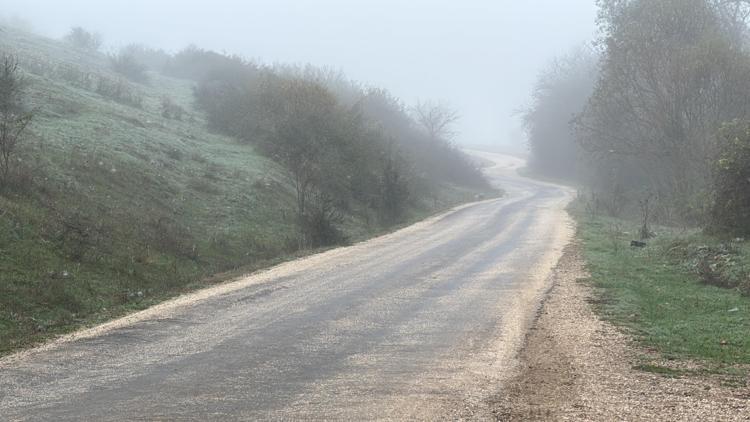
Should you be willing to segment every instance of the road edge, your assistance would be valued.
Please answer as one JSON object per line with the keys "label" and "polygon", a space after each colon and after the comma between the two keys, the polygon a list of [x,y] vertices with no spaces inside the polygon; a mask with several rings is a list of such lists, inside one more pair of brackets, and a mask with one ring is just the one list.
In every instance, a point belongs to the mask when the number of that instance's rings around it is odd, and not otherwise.
{"label": "road edge", "polygon": [[386,242],[392,237],[405,235],[413,231],[420,230],[466,208],[506,199],[502,196],[458,205],[408,225],[398,228],[393,231],[360,241],[351,245],[337,247],[288,260],[244,274],[230,277],[213,285],[196,289],[176,296],[148,307],[102,323],[86,326],[72,332],[55,337],[34,346],[22,349],[7,355],[0,357],[0,368],[7,367],[18,361],[38,353],[45,352],[75,341],[97,337],[118,329],[130,326],[157,316],[161,317],[182,307],[191,305],[198,301],[229,293],[249,287],[274,282],[276,272],[283,271],[287,265],[313,265],[344,253],[349,253],[374,242]]}
{"label": "road edge", "polygon": [[535,321],[528,333],[519,356],[519,370],[507,384],[508,388],[492,399],[489,404],[496,419],[518,421],[541,420],[586,420],[701,421],[720,420],[724,421],[747,420],[750,413],[750,389],[733,389],[722,386],[718,380],[707,377],[669,378],[632,368],[640,351],[631,338],[597,315],[592,305],[597,300],[594,288],[583,281],[588,278],[580,240],[575,239],[566,247],[562,257],[553,271],[551,287],[543,301]]}

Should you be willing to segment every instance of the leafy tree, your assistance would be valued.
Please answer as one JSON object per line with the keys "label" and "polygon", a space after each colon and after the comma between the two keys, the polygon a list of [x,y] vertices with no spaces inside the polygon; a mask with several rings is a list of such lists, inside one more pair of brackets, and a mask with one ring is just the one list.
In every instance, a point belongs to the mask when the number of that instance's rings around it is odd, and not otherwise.
{"label": "leafy tree", "polygon": [[297,216],[299,221],[301,246],[307,246],[309,242],[305,232],[305,220],[308,214],[309,200],[322,181],[325,169],[322,165],[325,157],[332,152],[330,141],[334,135],[332,124],[336,118],[337,108],[336,99],[324,88],[317,84],[300,79],[278,80],[278,85],[272,89],[268,86],[264,93],[265,118],[269,126],[269,136],[263,141],[263,147],[267,153],[287,168],[291,173],[297,201]]}

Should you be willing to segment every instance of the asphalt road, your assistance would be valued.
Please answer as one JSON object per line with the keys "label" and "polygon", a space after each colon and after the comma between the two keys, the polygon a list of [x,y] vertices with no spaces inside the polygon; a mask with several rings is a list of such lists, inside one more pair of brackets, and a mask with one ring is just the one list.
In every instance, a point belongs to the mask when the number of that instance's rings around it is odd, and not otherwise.
{"label": "asphalt road", "polygon": [[73,335],[49,345],[0,360],[0,420],[122,420],[399,419],[491,418],[486,401],[498,392],[514,370],[515,356],[548,284],[548,276],[572,232],[564,207],[573,195],[567,189],[517,177],[518,160],[493,154],[482,155],[497,164],[486,173],[509,193],[504,198],[471,204],[387,236],[282,265],[261,273],[172,301],[122,320]]}

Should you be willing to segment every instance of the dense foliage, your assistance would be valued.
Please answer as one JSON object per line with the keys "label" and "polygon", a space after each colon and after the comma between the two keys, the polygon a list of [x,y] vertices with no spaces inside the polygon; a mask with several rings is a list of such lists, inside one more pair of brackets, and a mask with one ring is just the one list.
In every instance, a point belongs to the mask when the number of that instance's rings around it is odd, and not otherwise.
{"label": "dense foliage", "polygon": [[[748,116],[750,112],[750,80],[746,76],[750,68],[750,60],[744,49],[744,38],[737,35],[733,21],[736,15],[719,13],[733,3],[714,3],[704,0],[641,0],[627,2],[603,1],[601,15],[604,52],[600,77],[595,91],[579,122],[579,132],[582,145],[600,163],[605,172],[613,172],[615,181],[631,191],[646,189],[655,193],[661,201],[661,214],[668,219],[700,224],[705,222],[707,197],[710,191],[711,162],[716,153],[716,133],[723,122]],[[612,185],[601,184],[598,189],[605,191],[613,189]],[[612,183],[598,173],[597,180]]]}
{"label": "dense foliage", "polygon": [[[534,97],[536,104],[526,116],[533,156],[532,163],[553,176],[566,176],[560,169],[580,167],[585,169],[584,181],[591,191],[595,209],[602,206],[612,214],[641,214],[643,202],[649,203],[648,215],[663,223],[721,227],[728,231],[741,230],[742,214],[720,216],[712,204],[726,204],[726,190],[743,190],[743,185],[729,186],[729,177],[720,169],[716,172],[714,163],[734,153],[732,144],[720,140],[719,130],[725,122],[750,119],[750,57],[747,19],[750,14],[750,7],[746,1],[682,0],[601,0],[599,18],[600,37],[597,43],[599,61],[592,90],[586,90],[586,82],[591,80],[592,65],[567,66],[562,77],[542,75]],[[576,115],[573,124],[563,128],[561,115]]]}
{"label": "dense foliage", "polygon": [[[487,184],[477,167],[447,140],[448,128],[453,119],[440,121],[441,132],[435,132],[438,122],[421,119],[419,124],[409,115],[405,107],[383,90],[367,89],[345,79],[341,74],[308,67],[304,68],[287,67],[263,68],[235,57],[228,57],[190,47],[175,56],[174,72],[195,78],[199,81],[196,93],[198,104],[208,113],[210,125],[220,131],[257,145],[263,152],[289,170],[297,193],[297,210],[302,245],[317,246],[338,238],[335,228],[336,210],[349,211],[361,205],[376,211],[378,220],[386,225],[398,222],[411,203],[428,199],[442,182],[484,188]],[[441,106],[435,105],[432,115],[447,117]]]}
{"label": "dense foliage", "polygon": [[734,122],[722,128],[722,133],[719,158],[714,163],[715,196],[713,205],[711,209],[711,229],[720,233],[731,232],[737,236],[750,236],[750,124]]}

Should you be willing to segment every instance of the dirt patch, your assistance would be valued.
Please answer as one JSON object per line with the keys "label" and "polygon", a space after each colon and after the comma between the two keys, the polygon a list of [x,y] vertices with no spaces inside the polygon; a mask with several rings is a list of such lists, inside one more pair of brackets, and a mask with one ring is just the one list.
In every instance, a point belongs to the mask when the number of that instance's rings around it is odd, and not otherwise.
{"label": "dirt patch", "polygon": [[[581,420],[600,421],[617,420],[642,421],[750,421],[750,387],[726,387],[719,376],[691,376],[669,377],[634,369],[648,352],[633,345],[631,339],[612,325],[601,320],[593,313],[591,302],[596,299],[593,289],[580,281],[587,276],[582,259],[580,244],[569,245],[553,273],[554,286],[540,313],[538,321],[527,337],[527,343],[521,354],[521,367],[509,388],[492,401],[493,413],[498,420],[526,421],[531,420]],[[683,362],[677,365],[691,365]]]}

